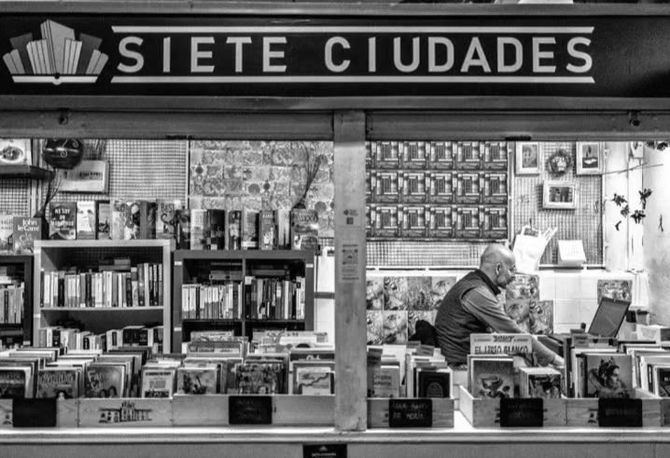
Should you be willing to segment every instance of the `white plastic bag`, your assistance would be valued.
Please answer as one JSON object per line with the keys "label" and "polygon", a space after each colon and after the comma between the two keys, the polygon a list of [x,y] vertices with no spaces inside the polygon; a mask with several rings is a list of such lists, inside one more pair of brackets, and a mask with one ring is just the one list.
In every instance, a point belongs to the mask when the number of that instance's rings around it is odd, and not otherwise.
{"label": "white plastic bag", "polygon": [[514,242],[513,251],[516,261],[517,272],[524,273],[531,273],[539,269],[539,262],[545,250],[548,243],[557,231],[557,228],[548,228],[542,232],[531,228],[530,226],[524,226],[516,236]]}

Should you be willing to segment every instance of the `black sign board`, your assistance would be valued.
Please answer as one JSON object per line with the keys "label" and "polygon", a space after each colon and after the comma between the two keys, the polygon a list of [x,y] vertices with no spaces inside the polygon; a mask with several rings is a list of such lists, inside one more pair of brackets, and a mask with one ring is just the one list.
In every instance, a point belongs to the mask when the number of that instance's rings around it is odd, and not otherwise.
{"label": "black sign board", "polygon": [[272,398],[269,396],[250,396],[229,396],[229,424],[234,425],[267,425],[272,424]]}
{"label": "black sign board", "polygon": [[604,427],[643,427],[642,414],[643,416],[642,399],[600,398],[598,404],[598,418],[599,426]]}
{"label": "black sign board", "polygon": [[13,400],[13,427],[53,427],[57,426],[57,399],[29,399],[17,398]]}
{"label": "black sign board", "polygon": [[540,398],[502,398],[500,404],[500,424],[504,427],[543,427],[543,400]]}
{"label": "black sign board", "polygon": [[303,444],[303,458],[347,458],[347,444]]}
{"label": "black sign board", "polygon": [[432,427],[433,420],[432,415],[432,399],[389,399],[389,427]]}
{"label": "black sign board", "polygon": [[670,72],[670,15],[641,16],[527,15],[482,15],[385,16],[382,11],[365,16],[315,16],[299,20],[288,16],[234,16],[222,14],[124,14],[77,13],[73,14],[41,14],[33,9],[30,14],[0,13],[0,95],[86,95],[326,97],[422,96],[542,96],[640,98],[670,98],[666,75]]}

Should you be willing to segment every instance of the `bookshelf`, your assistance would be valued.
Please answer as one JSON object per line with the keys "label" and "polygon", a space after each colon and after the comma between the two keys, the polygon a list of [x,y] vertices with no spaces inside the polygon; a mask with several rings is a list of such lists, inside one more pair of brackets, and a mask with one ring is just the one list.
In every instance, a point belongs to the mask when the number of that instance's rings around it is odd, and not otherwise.
{"label": "bookshelf", "polygon": [[[254,329],[271,329],[314,330],[314,255],[313,251],[289,250],[178,250],[174,252],[173,313],[172,320],[174,327],[172,342],[172,352],[181,352],[181,342],[189,340],[190,332],[196,330],[222,329],[234,331],[235,335],[243,335],[251,338]],[[271,318],[262,318],[251,316],[245,316],[244,309],[240,313],[241,317],[183,318],[182,285],[208,283],[212,270],[226,272],[223,277],[229,276],[229,281],[240,281],[245,284],[247,280],[258,278],[275,278],[277,272],[284,272],[284,277],[293,280],[297,277],[304,277],[304,295],[305,299],[304,318],[296,319],[291,317]],[[241,307],[250,307],[242,293]],[[225,282],[221,279],[212,283]]]}
{"label": "bookshelf", "polygon": [[13,267],[23,279],[24,285],[24,299],[23,322],[18,324],[0,323],[0,340],[15,340],[20,339],[22,343],[31,341],[33,324],[32,320],[33,312],[33,296],[31,293],[33,290],[33,271],[32,269],[33,259],[31,255],[0,255],[0,266],[4,266]]}
{"label": "bookshelf", "polygon": [[[37,304],[33,318],[33,345],[39,345],[39,329],[48,326],[55,326],[66,323],[74,323],[86,330],[98,334],[111,329],[119,329],[130,325],[163,326],[163,349],[169,349],[171,344],[171,253],[174,249],[174,242],[170,240],[76,240],[66,241],[44,240],[35,242],[33,270],[34,279],[33,294]],[[43,306],[41,272],[46,273],[74,268],[81,272],[97,271],[102,259],[129,258],[133,267],[141,263],[151,263],[158,264],[163,276],[162,294],[163,303],[156,306],[147,305],[139,307],[73,307]]]}

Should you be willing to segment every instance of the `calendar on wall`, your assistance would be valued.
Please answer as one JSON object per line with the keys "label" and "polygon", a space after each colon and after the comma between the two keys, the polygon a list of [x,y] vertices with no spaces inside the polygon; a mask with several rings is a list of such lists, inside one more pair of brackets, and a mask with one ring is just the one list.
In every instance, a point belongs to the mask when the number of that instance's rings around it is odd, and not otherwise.
{"label": "calendar on wall", "polygon": [[382,141],[367,143],[366,169],[367,235],[369,240],[403,239],[408,240],[496,240],[508,238],[508,164],[510,149],[507,142],[463,142]]}

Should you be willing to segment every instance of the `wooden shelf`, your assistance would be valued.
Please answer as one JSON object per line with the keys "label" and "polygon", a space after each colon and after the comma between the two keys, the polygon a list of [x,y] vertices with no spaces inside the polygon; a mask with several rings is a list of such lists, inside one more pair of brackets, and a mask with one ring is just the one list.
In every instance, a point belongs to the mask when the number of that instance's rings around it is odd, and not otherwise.
{"label": "wooden shelf", "polygon": [[195,261],[208,260],[245,260],[249,261],[260,260],[269,260],[284,261],[301,260],[307,263],[312,263],[314,258],[314,252],[306,250],[291,250],[280,249],[276,250],[175,250],[175,261],[187,261],[191,260]]}
{"label": "wooden shelf", "polygon": [[157,310],[161,311],[165,308],[162,306],[148,306],[144,307],[54,307],[40,308],[41,312],[105,312],[113,311],[114,312],[125,312],[130,311],[134,312],[145,311],[152,311]]}
{"label": "wooden shelf", "polygon": [[136,240],[35,240],[35,249],[70,249],[93,248],[106,248],[110,249],[129,248],[174,248],[174,241],[165,239],[140,239]]}
{"label": "wooden shelf", "polygon": [[19,178],[42,179],[49,179],[53,176],[53,172],[49,170],[34,166],[22,165],[4,165],[0,167],[0,177],[7,178]]}

